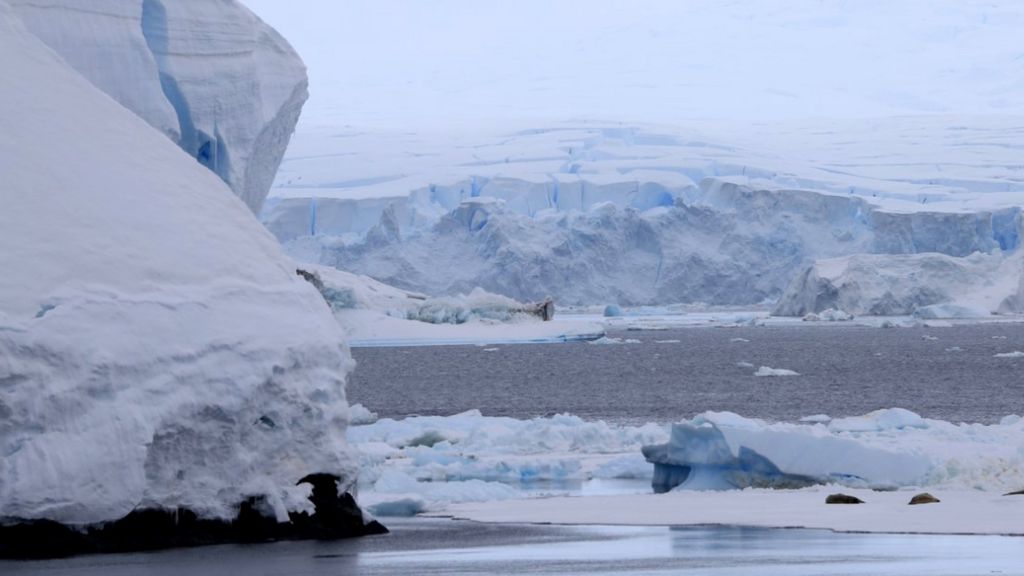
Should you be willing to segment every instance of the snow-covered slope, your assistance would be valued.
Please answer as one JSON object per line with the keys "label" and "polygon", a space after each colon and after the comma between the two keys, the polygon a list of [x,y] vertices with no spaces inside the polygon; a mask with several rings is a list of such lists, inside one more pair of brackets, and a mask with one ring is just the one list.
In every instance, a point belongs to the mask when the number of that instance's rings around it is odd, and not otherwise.
{"label": "snow-covered slope", "polygon": [[308,509],[309,485],[295,486],[309,473],[331,474],[351,482],[356,470],[344,439],[347,417],[343,378],[351,363],[338,326],[317,291],[299,277],[274,240],[223,182],[149,125],[97,89],[24,28],[8,4],[0,0],[0,192],[0,271],[0,517],[46,518],[70,524],[115,520],[138,508],[189,508],[206,518],[233,518],[240,500],[262,494],[280,521],[289,510]]}
{"label": "snow-covered slope", "polygon": [[11,5],[29,29],[90,81],[178,143],[190,155],[219,175],[254,212],[260,210],[307,96],[305,66],[286,41],[237,1],[179,0],[10,0]]}

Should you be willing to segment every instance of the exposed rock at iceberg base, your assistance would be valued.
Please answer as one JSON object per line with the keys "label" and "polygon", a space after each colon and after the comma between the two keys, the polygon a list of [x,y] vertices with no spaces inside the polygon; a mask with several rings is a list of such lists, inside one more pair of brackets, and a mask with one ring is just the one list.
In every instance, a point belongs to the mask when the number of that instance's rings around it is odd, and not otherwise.
{"label": "exposed rock at iceberg base", "polygon": [[116,521],[78,526],[70,526],[49,520],[31,520],[9,519],[0,525],[0,558],[49,558],[92,553],[122,553],[228,543],[253,543],[301,539],[337,539],[387,533],[387,529],[376,520],[367,520],[349,492],[338,492],[337,478],[330,475],[312,475],[302,480],[313,487],[310,499],[314,506],[313,512],[290,512],[286,523],[265,514],[267,503],[263,497],[252,497],[240,503],[235,517],[229,520],[204,518],[187,508],[161,509],[148,508],[136,510]]}
{"label": "exposed rock at iceberg base", "polygon": [[[340,513],[352,501],[345,494],[355,480],[357,465],[345,441],[348,413],[343,382],[352,365],[340,329],[316,289],[298,277],[277,244],[221,180],[180,151],[176,145],[81,77],[25,28],[6,2],[0,0],[0,165],[4,206],[0,214],[0,465],[0,525],[4,525],[3,554],[24,554],[30,549],[11,548],[16,530],[61,525],[87,535],[94,529],[133,536],[138,526],[158,527],[170,516],[195,518],[198,528],[265,524],[284,535],[354,534],[374,530],[359,513]],[[138,546],[151,547],[206,541],[169,535]],[[76,550],[42,547],[42,556]]]}
{"label": "exposed rock at iceberg base", "polygon": [[222,178],[253,212],[258,212],[267,194],[308,95],[305,68],[300,58],[284,39],[236,0],[212,2],[203,0],[37,0],[9,0],[9,4],[30,30],[92,83],[180,145],[191,156]]}

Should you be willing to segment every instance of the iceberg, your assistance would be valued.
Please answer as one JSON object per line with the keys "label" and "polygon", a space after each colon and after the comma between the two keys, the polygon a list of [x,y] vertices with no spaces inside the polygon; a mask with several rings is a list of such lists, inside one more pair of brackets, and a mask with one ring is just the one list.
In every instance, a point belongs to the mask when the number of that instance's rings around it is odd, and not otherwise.
{"label": "iceberg", "polygon": [[1024,310],[1022,306],[1022,252],[1005,253],[997,252],[990,254],[976,253],[962,257],[936,253],[918,254],[862,254],[815,261],[795,276],[776,304],[772,314],[783,316],[821,315],[829,309],[840,309],[852,314],[884,316],[911,315],[923,319],[958,318],[983,318],[995,313],[1019,313]]}
{"label": "iceberg", "polygon": [[[103,548],[88,538],[111,536],[104,528],[129,518],[144,547],[178,543],[172,531],[209,522],[260,527],[258,534],[352,535],[372,531],[347,493],[357,476],[356,460],[344,440],[349,415],[343,384],[352,364],[342,333],[316,289],[295,275],[295,267],[247,208],[215,174],[199,165],[174,143],[86,80],[25,28],[6,1],[0,4],[0,171],[4,176],[4,204],[0,221],[0,419],[0,554],[59,554],[57,539],[16,537],[12,522],[44,528],[54,522],[77,529],[63,532],[72,551]],[[162,536],[143,530],[180,517],[192,519]]]}
{"label": "iceberg", "polygon": [[927,424],[917,414],[901,409],[879,411],[862,417],[832,420],[828,425],[771,425],[729,413],[706,412],[689,422],[673,424],[668,444],[644,446],[643,452],[648,461],[654,465],[653,489],[657,492],[679,489],[714,490],[751,488],[799,488],[817,484],[837,484],[861,488],[889,488],[917,485],[925,481],[934,466],[932,458],[911,451],[880,447],[857,437],[850,437],[843,432],[878,432],[907,428],[926,428]]}
{"label": "iceberg", "polygon": [[10,5],[26,27],[92,83],[180,145],[184,151],[222,178],[253,212],[259,211],[274,179],[307,96],[307,79],[303,62],[285,40],[236,0],[213,2],[202,0],[61,0],[10,0]]}

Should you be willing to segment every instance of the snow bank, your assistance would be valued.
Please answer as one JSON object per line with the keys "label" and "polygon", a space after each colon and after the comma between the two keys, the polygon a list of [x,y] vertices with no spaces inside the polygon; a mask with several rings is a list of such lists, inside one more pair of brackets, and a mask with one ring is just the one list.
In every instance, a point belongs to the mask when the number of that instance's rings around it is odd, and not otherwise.
{"label": "snow bank", "polygon": [[[788,491],[753,489],[725,492],[681,491],[657,495],[624,495],[546,498],[542,499],[454,504],[443,513],[447,516],[482,522],[674,526],[697,525],[727,525],[790,528],[799,527],[865,533],[983,534],[1024,535],[1019,521],[1024,509],[1024,498],[969,490],[929,491],[942,501],[936,504],[908,506],[908,502],[916,492],[912,490],[885,492],[834,487],[814,487]],[[825,497],[840,490],[866,501],[861,505],[825,505]]]}
{"label": "snow bank", "polygon": [[91,0],[86,7],[80,0],[8,0],[27,27],[88,80],[178,143],[183,150],[222,178],[254,212],[258,212],[270,188],[307,96],[305,66],[286,41],[237,1],[177,0]]}
{"label": "snow bank", "polygon": [[[343,378],[351,366],[342,334],[317,291],[300,278],[275,241],[224,183],[150,126],[81,77],[23,27],[6,2],[0,0],[0,170],[4,201],[0,216],[0,319],[0,518],[45,519],[74,524],[112,521],[140,508],[189,508],[204,518],[233,519],[241,500],[262,495],[278,520],[288,520],[288,511],[310,510],[309,485],[295,486],[308,473],[335,475],[346,483],[355,479],[356,465],[343,437],[348,417]],[[75,10],[87,32],[120,44],[127,36],[93,27],[105,17]],[[239,9],[232,1],[197,11],[201,27],[204,15]],[[69,9],[51,10],[55,22],[72,22]],[[244,19],[226,31],[252,36]],[[176,15],[197,3],[181,2],[169,10]],[[123,3],[102,2],[89,7],[120,9]],[[51,4],[21,2],[21,12]],[[253,62],[247,52],[239,66]]]}
{"label": "snow bank", "polygon": [[773,313],[784,316],[801,316],[838,308],[857,315],[912,315],[924,319],[951,318],[983,318],[995,313],[1017,313],[1024,310],[1021,306],[1022,256],[1019,251],[1009,255],[976,253],[962,258],[934,253],[909,255],[867,254],[820,260],[807,267],[795,277],[781,297]]}

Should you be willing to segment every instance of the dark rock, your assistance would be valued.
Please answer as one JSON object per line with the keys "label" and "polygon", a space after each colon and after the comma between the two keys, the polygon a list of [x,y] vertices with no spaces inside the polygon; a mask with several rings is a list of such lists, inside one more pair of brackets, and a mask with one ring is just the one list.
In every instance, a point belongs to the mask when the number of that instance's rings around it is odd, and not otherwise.
{"label": "dark rock", "polygon": [[862,504],[865,502],[854,496],[838,493],[829,495],[826,499],[826,504]]}
{"label": "dark rock", "polygon": [[941,501],[929,493],[922,493],[916,495],[910,500],[909,505],[914,505],[935,503],[939,503]]}
{"label": "dark rock", "polygon": [[1015,491],[1004,494],[1004,496],[1023,495],[1024,495],[1024,490],[1017,490],[1019,491]]}
{"label": "dark rock", "polygon": [[69,526],[47,520],[4,519],[0,524],[0,559],[31,559],[52,558],[91,553],[122,553],[217,544],[270,542],[284,540],[318,539],[327,540],[388,533],[387,528],[375,521],[367,522],[351,494],[338,492],[339,477],[329,474],[313,474],[303,478],[299,483],[310,483],[313,488],[310,499],[314,506],[313,515],[305,512],[292,513],[288,522],[279,522],[267,512],[269,507],[262,496],[251,497],[240,503],[234,520],[204,519],[187,509],[149,509],[137,510],[116,521],[84,526]]}

